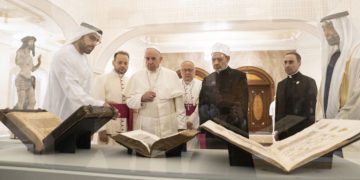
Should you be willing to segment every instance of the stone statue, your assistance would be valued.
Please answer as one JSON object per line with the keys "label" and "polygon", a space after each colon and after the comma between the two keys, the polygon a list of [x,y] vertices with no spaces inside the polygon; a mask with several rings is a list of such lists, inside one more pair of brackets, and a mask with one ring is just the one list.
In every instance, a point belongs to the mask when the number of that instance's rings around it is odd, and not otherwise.
{"label": "stone statue", "polygon": [[15,80],[15,85],[17,89],[18,101],[14,109],[33,109],[36,103],[35,96],[35,77],[31,73],[38,69],[41,63],[41,55],[38,56],[38,62],[35,66],[33,63],[33,56],[35,56],[35,44],[36,38],[32,36],[27,36],[21,39],[22,43],[21,47],[17,50],[16,54],[15,63],[20,67],[20,71]]}

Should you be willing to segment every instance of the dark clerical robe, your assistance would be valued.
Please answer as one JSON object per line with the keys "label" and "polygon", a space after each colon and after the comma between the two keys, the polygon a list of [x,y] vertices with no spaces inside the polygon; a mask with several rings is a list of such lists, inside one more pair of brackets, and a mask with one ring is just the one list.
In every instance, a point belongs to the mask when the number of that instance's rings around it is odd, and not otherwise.
{"label": "dark clerical robe", "polygon": [[[288,115],[295,115],[305,117],[304,121],[292,128],[279,134],[278,135],[278,140],[284,139],[300,131],[309,126],[315,122],[315,112],[317,92],[317,88],[315,80],[298,72],[296,74],[289,76],[285,79],[278,83],[276,95],[276,110],[275,121],[277,122],[281,119]],[[275,128],[276,130],[276,123]]]}
{"label": "dark clerical robe", "polygon": [[[215,118],[219,120],[232,125],[248,133],[248,123],[247,119],[248,103],[248,90],[246,74],[240,71],[232,69],[229,67],[224,70],[219,72],[215,72],[206,77],[203,81],[199,99],[199,108],[200,124]],[[224,148],[228,147],[231,165],[248,165],[252,164],[252,159],[250,154],[245,151],[240,149],[233,145],[225,142],[216,138],[207,132],[205,135],[206,143],[206,148]]]}

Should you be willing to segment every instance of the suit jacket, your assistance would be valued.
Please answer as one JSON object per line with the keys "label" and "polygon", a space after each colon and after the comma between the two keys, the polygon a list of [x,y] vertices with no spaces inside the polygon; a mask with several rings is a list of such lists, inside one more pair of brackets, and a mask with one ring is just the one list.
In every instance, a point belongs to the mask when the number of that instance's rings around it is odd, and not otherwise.
{"label": "suit jacket", "polygon": [[214,72],[207,76],[203,81],[199,99],[199,108],[200,122],[201,124],[205,122],[210,119],[218,118],[218,119],[230,124],[248,133],[247,111],[248,113],[248,90],[246,74],[238,70],[232,69],[229,67],[224,70],[218,73]]}
{"label": "suit jacket", "polygon": [[281,119],[287,115],[294,115],[306,117],[304,121],[295,127],[283,133],[278,136],[279,140],[284,139],[300,131],[309,126],[315,122],[315,112],[317,92],[317,88],[315,80],[298,72],[294,75],[290,76],[278,83],[276,95],[276,108],[275,121],[277,122]]}

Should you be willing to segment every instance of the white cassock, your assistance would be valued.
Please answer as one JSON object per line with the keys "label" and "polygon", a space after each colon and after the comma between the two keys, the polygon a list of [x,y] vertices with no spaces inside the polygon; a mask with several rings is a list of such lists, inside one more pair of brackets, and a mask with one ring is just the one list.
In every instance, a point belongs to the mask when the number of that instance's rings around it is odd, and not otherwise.
{"label": "white cassock", "polygon": [[[147,69],[136,72],[130,79],[125,89],[125,94],[129,108],[134,109],[134,129],[141,129],[160,137],[164,137],[178,132],[178,129],[186,129],[185,119],[186,121],[183,97],[184,91],[177,75],[174,71],[160,66],[155,72],[148,71]],[[141,98],[146,91],[153,91],[157,94],[152,102],[141,102]]]}
{"label": "white cassock", "polygon": [[88,105],[101,106],[105,103],[103,102],[105,101],[97,100],[90,95],[90,90],[92,86],[92,72],[86,54],[80,54],[75,48],[73,44],[67,44],[54,54],[54,57],[50,65],[49,82],[44,104],[45,109],[56,114],[63,120],[67,118],[75,111],[80,107],[84,105]]}
{"label": "white cassock", "polygon": [[[105,101],[110,101],[114,102],[118,104],[125,104],[126,100],[123,93],[128,80],[125,76],[119,74],[114,71],[109,73],[101,76],[95,81],[91,94],[97,99]],[[106,130],[107,134],[117,134],[121,132],[127,132],[127,118],[116,118],[115,120],[111,120],[98,131]],[[109,145],[113,145],[117,144],[113,139],[109,138]],[[94,137],[98,144],[104,144],[97,138],[99,137]]]}
{"label": "white cassock", "polygon": [[[186,112],[187,122],[191,122],[193,125],[193,129],[198,129],[199,127],[199,119],[198,110],[199,96],[202,85],[202,82],[199,80],[194,78],[192,81],[187,84],[181,79],[180,83],[181,82],[183,86],[185,93],[183,96],[184,100],[184,105]],[[194,138],[187,143],[187,148],[192,149],[199,148],[199,142],[197,137]]]}

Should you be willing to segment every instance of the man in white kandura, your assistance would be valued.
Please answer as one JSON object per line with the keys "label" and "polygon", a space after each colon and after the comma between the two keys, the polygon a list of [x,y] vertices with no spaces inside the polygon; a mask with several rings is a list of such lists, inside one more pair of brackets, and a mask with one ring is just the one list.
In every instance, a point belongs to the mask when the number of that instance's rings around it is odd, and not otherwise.
{"label": "man in white kandura", "polygon": [[124,76],[127,71],[129,62],[129,54],[124,51],[119,51],[114,54],[114,58],[112,64],[114,69],[109,73],[99,77],[94,83],[94,87],[92,93],[96,99],[105,101],[109,103],[118,109],[120,114],[118,118],[111,120],[99,130],[97,141],[98,144],[104,144],[113,145],[118,144],[113,139],[109,138],[107,134],[115,134],[128,131],[129,122],[128,121],[129,109],[126,104],[126,99],[123,93],[126,86],[128,79]]}
{"label": "man in white kandura", "polygon": [[321,22],[325,37],[323,44],[323,79],[320,91],[322,105],[324,117],[328,118],[347,119],[359,119],[360,117],[360,69],[360,35],[348,18],[348,12],[344,12],[338,13],[327,16],[322,19]]}
{"label": "man in white kandura", "polygon": [[[186,123],[187,129],[198,129],[199,125],[198,105],[199,99],[199,94],[201,89],[202,83],[201,81],[195,78],[195,67],[193,62],[189,61],[186,61],[182,62],[180,71],[182,77],[181,82],[183,86],[185,93],[183,97],[184,97],[184,104],[186,112],[187,121]],[[198,139],[196,136],[194,139],[190,140],[187,144],[187,148],[191,149],[198,148],[199,148],[199,144]]]}
{"label": "man in white kandura", "polygon": [[102,31],[94,26],[84,23],[82,23],[77,31],[69,42],[59,50],[55,54],[50,66],[49,78],[49,82],[44,104],[45,109],[56,114],[63,120],[67,118],[82,105],[109,106],[108,104],[101,100],[97,100],[90,95],[90,92],[92,80],[92,72],[86,54],[90,54],[99,43],[102,35]]}
{"label": "man in white kandura", "polygon": [[[323,58],[322,63],[323,73],[321,86],[319,96],[320,102],[318,108],[318,119],[322,118],[333,119],[360,119],[360,39],[360,34],[353,24],[352,19],[348,16],[349,14],[346,10],[345,12],[335,13],[322,18],[321,23],[325,37],[323,42],[322,51]],[[356,154],[360,146],[360,142],[358,141],[344,148],[344,156],[345,158],[349,157],[350,160],[358,157]],[[353,158],[350,158],[352,154],[354,154]],[[319,113],[321,109],[323,113]]]}
{"label": "man in white kandura", "polygon": [[[184,90],[175,71],[159,66],[163,58],[160,51],[155,48],[147,48],[145,54],[146,69],[136,72],[129,80],[125,90],[125,95],[127,98],[127,104],[129,108],[134,109],[134,129],[140,129],[156,135],[162,138],[172,134],[176,133],[181,129],[186,129],[186,119],[183,98]],[[178,148],[176,148],[176,155],[178,152]]]}

